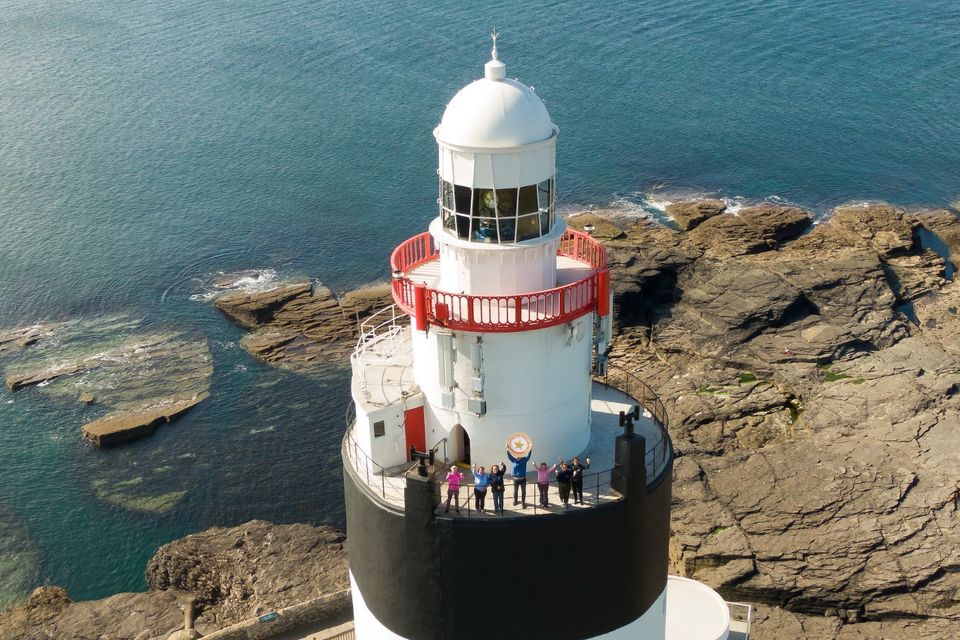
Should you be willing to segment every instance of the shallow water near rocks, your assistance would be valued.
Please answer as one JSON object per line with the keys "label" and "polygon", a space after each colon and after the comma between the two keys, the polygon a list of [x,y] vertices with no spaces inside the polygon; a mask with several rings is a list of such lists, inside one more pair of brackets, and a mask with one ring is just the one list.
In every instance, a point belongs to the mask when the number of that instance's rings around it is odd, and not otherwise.
{"label": "shallow water near rocks", "polygon": [[395,244],[425,228],[436,209],[436,152],[431,132],[456,89],[480,75],[489,51],[489,28],[501,30],[500,50],[509,74],[536,86],[560,128],[557,189],[564,209],[620,203],[651,216],[665,200],[691,194],[725,197],[733,204],[772,199],[806,206],[820,215],[839,203],[861,198],[943,206],[960,196],[957,54],[960,50],[960,11],[955,2],[697,2],[527,3],[397,5],[379,0],[351,7],[329,1],[57,3],[13,0],[0,13],[0,134],[0,329],[40,321],[100,322],[104,317],[137,318],[146,333],[182,333],[207,342],[213,362],[210,399],[149,437],[112,450],[96,450],[81,441],[80,426],[98,410],[41,389],[0,390],[0,509],[17,529],[0,552],[22,549],[27,579],[10,578],[7,585],[57,583],[79,599],[144,588],[143,567],[157,546],[191,531],[258,518],[344,525],[338,448],[349,391],[345,368],[300,376],[261,365],[237,346],[243,333],[204,301],[218,288],[263,285],[307,274],[339,292],[388,275],[387,259]]}

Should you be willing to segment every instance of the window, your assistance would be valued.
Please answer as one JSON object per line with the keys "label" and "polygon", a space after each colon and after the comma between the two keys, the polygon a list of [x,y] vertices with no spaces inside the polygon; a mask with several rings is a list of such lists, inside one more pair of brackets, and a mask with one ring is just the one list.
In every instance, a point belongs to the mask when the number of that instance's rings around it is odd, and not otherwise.
{"label": "window", "polygon": [[553,178],[535,184],[513,188],[488,189],[484,188],[473,189],[440,179],[440,213],[443,229],[461,239],[484,243],[511,243],[534,239],[546,234],[551,230],[554,221],[553,202],[555,198]]}
{"label": "window", "polygon": [[385,435],[385,421],[378,421],[373,423],[373,431],[374,437],[380,437]]}
{"label": "window", "polygon": [[475,196],[473,199],[473,217],[495,217],[496,213],[496,198],[494,190],[490,189],[475,189]]}
{"label": "window", "polygon": [[459,185],[454,186],[456,205],[456,212],[469,215],[471,210],[471,188]]}
{"label": "window", "polygon": [[537,187],[533,185],[521,187],[519,190],[519,203],[518,214],[520,215],[534,213],[538,211],[537,192]]}
{"label": "window", "polygon": [[501,218],[508,217],[515,217],[517,214],[517,189],[496,189],[497,211],[497,216]]}
{"label": "window", "polygon": [[521,216],[518,221],[517,241],[530,240],[540,236],[539,214],[533,214],[526,216]]}
{"label": "window", "polygon": [[449,211],[456,211],[454,196],[454,186],[450,183],[445,181],[441,181],[441,203],[443,208]]}

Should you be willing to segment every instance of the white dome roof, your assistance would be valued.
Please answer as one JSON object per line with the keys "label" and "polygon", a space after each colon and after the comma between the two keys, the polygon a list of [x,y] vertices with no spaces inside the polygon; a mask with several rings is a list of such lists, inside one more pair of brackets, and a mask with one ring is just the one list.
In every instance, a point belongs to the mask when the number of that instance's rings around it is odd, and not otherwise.
{"label": "white dome roof", "polygon": [[434,133],[437,140],[453,145],[488,148],[501,148],[530,144],[548,139],[554,135],[555,127],[543,102],[532,89],[521,83],[504,77],[505,71],[501,62],[493,60],[487,63],[486,77],[477,80],[460,90],[448,104],[440,124]]}

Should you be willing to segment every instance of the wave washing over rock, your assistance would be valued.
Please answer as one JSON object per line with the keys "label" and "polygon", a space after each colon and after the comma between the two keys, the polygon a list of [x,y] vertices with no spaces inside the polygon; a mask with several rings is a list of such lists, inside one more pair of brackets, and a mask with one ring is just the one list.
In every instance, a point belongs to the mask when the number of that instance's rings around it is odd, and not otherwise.
{"label": "wave washing over rock", "polygon": [[[826,221],[811,228],[811,216],[798,208],[767,204],[742,208],[736,216],[724,212],[723,203],[699,201],[664,207],[685,232],[610,210],[570,217],[572,227],[592,223],[609,247],[620,333],[610,357],[647,379],[667,405],[676,449],[671,555],[673,571],[710,583],[729,599],[760,603],[754,638],[955,638],[960,628],[960,486],[958,482],[960,426],[960,285],[946,277],[960,244],[960,223],[955,212],[943,210],[906,211],[879,203],[841,207]],[[932,237],[942,253],[928,249]]]}

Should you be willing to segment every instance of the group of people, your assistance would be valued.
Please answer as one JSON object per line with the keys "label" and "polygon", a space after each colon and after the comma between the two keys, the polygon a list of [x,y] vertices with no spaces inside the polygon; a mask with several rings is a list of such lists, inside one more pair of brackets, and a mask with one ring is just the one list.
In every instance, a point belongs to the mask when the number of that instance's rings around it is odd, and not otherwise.
{"label": "group of people", "polygon": [[[586,457],[584,465],[577,456],[568,464],[561,456],[558,463],[550,466],[543,462],[533,464],[537,475],[537,486],[539,494],[539,505],[544,508],[549,507],[550,474],[555,473],[560,500],[564,509],[569,509],[569,499],[572,491],[575,504],[583,504],[583,472],[590,467],[590,459]],[[488,473],[483,466],[473,465],[475,510],[484,514],[487,490],[492,491],[494,513],[502,515],[504,510],[505,476],[507,469],[506,464],[502,462],[492,466]],[[513,465],[512,476],[514,490],[513,505],[527,509],[526,489],[527,477],[527,468],[533,450],[525,456],[516,459],[508,450],[507,455]],[[454,501],[456,512],[459,513],[459,490],[465,476],[456,466],[451,466],[446,478],[448,485],[445,512],[449,512],[451,500]]]}

